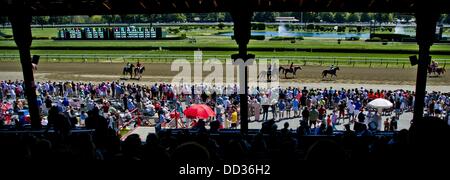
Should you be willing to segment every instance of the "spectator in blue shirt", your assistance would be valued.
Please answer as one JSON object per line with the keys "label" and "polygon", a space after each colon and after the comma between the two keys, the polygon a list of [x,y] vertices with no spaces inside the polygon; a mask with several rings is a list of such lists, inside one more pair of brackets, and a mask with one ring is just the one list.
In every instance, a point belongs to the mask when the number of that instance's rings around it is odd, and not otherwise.
{"label": "spectator in blue shirt", "polygon": [[136,108],[135,107],[135,106],[133,102],[132,103],[132,99],[129,99],[128,102],[128,110],[130,110],[130,111]]}
{"label": "spectator in blue shirt", "polygon": [[280,100],[278,104],[279,112],[279,119],[282,119],[284,117],[284,113],[286,106],[284,100]]}
{"label": "spectator in blue shirt", "polygon": [[294,114],[294,118],[299,116],[299,101],[295,98],[294,98],[292,103],[293,107]]}
{"label": "spectator in blue shirt", "polygon": [[63,106],[67,107],[68,105],[69,107],[69,102],[67,97],[64,97],[63,102]]}
{"label": "spectator in blue shirt", "polygon": [[37,103],[38,107],[41,107],[43,103],[43,101],[41,97],[39,96],[37,99]]}
{"label": "spectator in blue shirt", "polygon": [[358,99],[354,102],[355,108],[355,115],[358,115],[362,105],[359,99]]}

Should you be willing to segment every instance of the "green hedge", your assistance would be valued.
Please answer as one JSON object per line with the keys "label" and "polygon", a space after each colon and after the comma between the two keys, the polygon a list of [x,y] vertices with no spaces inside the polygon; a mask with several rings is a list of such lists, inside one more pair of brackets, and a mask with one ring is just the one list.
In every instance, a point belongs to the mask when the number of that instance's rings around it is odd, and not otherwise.
{"label": "green hedge", "polygon": [[6,39],[14,38],[13,37],[13,35],[8,35],[6,34],[1,37],[4,37]]}
{"label": "green hedge", "polygon": [[174,34],[178,34],[180,31],[180,29],[178,28],[168,28],[168,31],[167,29],[168,33]]}
{"label": "green hedge", "polygon": [[383,40],[379,37],[372,37],[374,38],[367,39],[366,42],[380,42]]}
{"label": "green hedge", "polygon": [[3,34],[5,35],[0,36],[0,40],[14,40],[12,35],[7,35]]}
{"label": "green hedge", "polygon": [[47,40],[51,39],[51,37],[43,36],[39,36],[37,37],[33,36],[32,39],[35,40]]}
{"label": "green hedge", "polygon": [[[264,40],[265,38],[265,36],[263,35],[251,35],[250,39],[255,40]],[[235,39],[234,35],[232,35],[231,38],[233,41]]]}
{"label": "green hedge", "polygon": [[254,30],[265,30],[266,28],[265,24],[263,23],[252,23],[251,25],[251,29]]}
{"label": "green hedge", "polygon": [[219,23],[217,27],[218,27],[219,30],[223,30],[225,26],[225,24],[221,22],[222,23]]}
{"label": "green hedge", "polygon": [[300,40],[304,40],[304,37],[302,36],[292,37],[276,36],[271,38],[268,40],[273,41],[285,41]]}
{"label": "green hedge", "polygon": [[338,26],[337,32],[345,32],[346,31],[346,27],[344,26]]}
{"label": "green hedge", "polygon": [[346,37],[345,40],[350,41],[356,41],[360,40],[360,37],[356,36],[352,37]]}
{"label": "green hedge", "polygon": [[408,38],[404,38],[403,37],[402,42],[416,42],[416,38],[414,37],[410,37]]}
{"label": "green hedge", "polygon": [[[55,37],[39,36],[38,36],[33,36],[32,39],[35,40],[49,40],[57,38]],[[0,39],[3,40],[14,40],[13,36],[11,35],[4,35],[6,36],[1,36]]]}
{"label": "green hedge", "polygon": [[376,38],[377,37],[381,39],[385,39],[391,41],[403,41],[403,39],[410,38],[412,38],[408,35],[402,34],[371,34],[370,37],[370,39]]}

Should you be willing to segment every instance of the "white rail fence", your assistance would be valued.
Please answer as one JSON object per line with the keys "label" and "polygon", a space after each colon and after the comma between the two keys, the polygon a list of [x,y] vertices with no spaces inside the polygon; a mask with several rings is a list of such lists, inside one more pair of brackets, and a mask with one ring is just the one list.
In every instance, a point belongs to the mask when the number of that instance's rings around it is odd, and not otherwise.
{"label": "white rail fence", "polygon": [[[316,65],[325,66],[333,64],[339,66],[359,66],[376,67],[385,66],[386,68],[391,67],[401,67],[406,68],[411,67],[410,62],[408,57],[404,58],[394,58],[372,57],[344,57],[322,56],[257,56],[257,60],[265,59],[269,60],[274,59],[278,59],[283,65],[292,62],[299,65]],[[40,60],[44,62],[61,62],[94,63],[116,63],[135,62],[139,61],[147,63],[170,63],[177,59],[194,60],[194,55],[181,55],[141,54],[136,55],[130,54],[48,54],[46,55],[39,55],[41,56]],[[0,61],[19,61],[20,59],[19,55],[15,54],[0,54]],[[223,61],[231,58],[230,56],[224,55],[203,55],[203,60],[207,60],[213,58]],[[450,59],[443,59],[433,58],[433,60],[437,61],[441,67],[445,67],[448,63],[450,66]]]}

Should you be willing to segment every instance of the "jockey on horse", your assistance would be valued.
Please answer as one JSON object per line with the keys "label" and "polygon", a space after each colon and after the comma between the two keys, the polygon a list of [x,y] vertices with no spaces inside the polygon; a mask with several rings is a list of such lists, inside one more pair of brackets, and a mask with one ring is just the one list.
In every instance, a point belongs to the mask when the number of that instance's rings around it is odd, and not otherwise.
{"label": "jockey on horse", "polygon": [[134,65],[128,62],[127,63],[123,69],[123,75],[127,75],[128,73],[130,74],[130,78],[132,78],[133,74],[133,70],[132,72]]}
{"label": "jockey on horse", "polygon": [[142,65],[138,59],[137,65],[136,63],[136,68],[140,69]]}
{"label": "jockey on horse", "polygon": [[142,74],[145,69],[143,65],[141,64],[139,60],[137,61],[139,62],[137,62],[135,70],[134,69],[135,74],[135,78],[136,78],[140,79],[142,76]]}
{"label": "jockey on horse", "polygon": [[336,72],[338,70],[340,70],[339,67],[336,66],[336,67],[333,65],[331,65],[329,69],[323,71],[322,74],[322,78],[324,78],[328,75],[326,74],[330,74],[332,78],[333,75],[337,77]]}
{"label": "jockey on horse", "polygon": [[438,67],[438,63],[436,61],[432,60],[431,66],[432,70],[432,72],[436,72],[436,70]]}
{"label": "jockey on horse", "polygon": [[335,68],[333,63],[331,66],[330,64],[329,70],[331,71]]}
{"label": "jockey on horse", "polygon": [[295,77],[297,70],[301,70],[303,69],[299,66],[294,66],[293,62],[290,63],[292,64],[290,64],[288,69],[284,69],[285,78],[287,78],[287,73],[292,73]]}
{"label": "jockey on horse", "polygon": [[433,74],[431,73],[439,75],[443,74],[442,75],[446,72],[445,68],[439,67],[438,63],[437,62],[433,60],[429,66],[428,67],[428,71],[429,75]]}

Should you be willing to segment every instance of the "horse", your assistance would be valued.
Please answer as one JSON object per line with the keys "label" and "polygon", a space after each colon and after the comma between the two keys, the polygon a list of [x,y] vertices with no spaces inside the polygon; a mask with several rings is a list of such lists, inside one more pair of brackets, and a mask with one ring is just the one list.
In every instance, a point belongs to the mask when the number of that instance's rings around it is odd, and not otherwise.
{"label": "horse", "polygon": [[268,71],[261,71],[258,75],[257,79],[260,81],[262,80],[260,78],[264,77],[266,78],[266,82],[267,81],[274,79],[271,77],[277,77],[278,79],[279,75],[279,71],[276,71],[274,68],[270,74],[269,75]]}
{"label": "horse", "polygon": [[123,69],[123,75],[131,74],[130,75],[130,79],[132,79],[133,75],[133,68],[136,67],[132,64],[131,63],[130,67],[125,66]]}
{"label": "horse", "polygon": [[301,70],[303,69],[299,66],[295,66],[291,69],[284,69],[285,74],[285,78],[287,78],[287,74],[290,73],[292,73],[295,78],[297,70]]}
{"label": "horse", "polygon": [[442,75],[440,74],[444,75],[446,71],[446,69],[442,67],[439,67],[434,69],[429,66],[428,68],[428,72],[431,77],[431,75],[432,73],[436,75],[437,72],[438,76]]}
{"label": "horse", "polygon": [[325,78],[328,74],[330,74],[332,78],[333,75],[337,77],[336,73],[338,69],[339,70],[340,70],[339,67],[336,67],[331,70],[325,70],[322,72],[322,76],[324,76],[321,78]]}
{"label": "horse", "polygon": [[139,79],[142,78],[142,75],[145,70],[145,66],[143,66],[139,68],[138,67],[134,69],[135,77],[135,78]]}
{"label": "horse", "polygon": [[291,68],[288,66],[280,66],[279,68],[279,72],[280,74],[284,73],[285,70]]}

